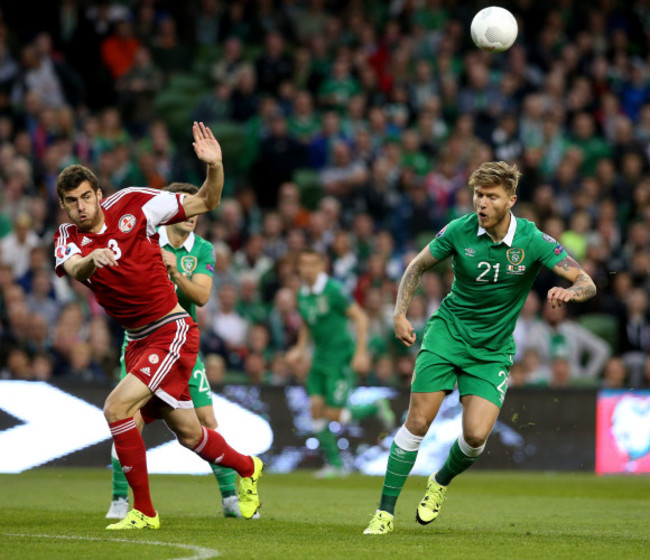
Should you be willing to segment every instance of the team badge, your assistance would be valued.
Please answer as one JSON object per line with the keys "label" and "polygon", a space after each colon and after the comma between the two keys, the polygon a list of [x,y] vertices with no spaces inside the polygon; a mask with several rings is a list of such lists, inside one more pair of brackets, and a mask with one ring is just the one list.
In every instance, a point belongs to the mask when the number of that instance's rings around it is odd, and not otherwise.
{"label": "team badge", "polygon": [[543,239],[549,243],[555,244],[557,241],[552,237],[544,233],[541,234],[541,235]]}
{"label": "team badge", "polygon": [[436,239],[441,237],[445,232],[447,228],[447,225],[440,230],[436,236]]}
{"label": "team badge", "polygon": [[524,250],[519,248],[512,248],[507,250],[506,255],[509,262],[513,265],[519,265],[523,262],[525,254]]}
{"label": "team badge", "polygon": [[149,362],[152,364],[157,364],[159,361],[159,356],[156,354],[150,354],[148,358]]}
{"label": "team badge", "polygon": [[192,256],[183,256],[181,259],[181,266],[184,272],[188,273],[192,273],[196,268],[198,263],[196,257]]}
{"label": "team badge", "polygon": [[56,249],[56,256],[58,259],[62,259],[66,256],[71,252],[71,248],[68,244],[64,246],[58,246]]}
{"label": "team badge", "polygon": [[126,214],[120,218],[118,226],[121,232],[126,233],[130,232],[134,227],[136,223],[136,219],[134,215],[130,214]]}

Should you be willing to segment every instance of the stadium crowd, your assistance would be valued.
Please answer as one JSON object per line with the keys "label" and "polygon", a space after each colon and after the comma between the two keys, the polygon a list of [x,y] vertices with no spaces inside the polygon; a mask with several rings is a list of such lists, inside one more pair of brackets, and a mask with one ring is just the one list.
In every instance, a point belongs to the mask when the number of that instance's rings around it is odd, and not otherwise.
{"label": "stadium crowd", "polygon": [[[308,364],[290,368],[283,354],[295,341],[300,324],[295,295],[299,285],[294,262],[299,248],[312,245],[328,255],[331,272],[369,314],[372,370],[360,383],[409,386],[415,351],[398,345],[392,333],[392,311],[399,281],[407,263],[449,220],[472,211],[472,196],[466,184],[470,172],[483,161],[500,159],[517,162],[523,172],[515,214],[529,219],[564,245],[596,281],[599,295],[577,308],[550,309],[543,303],[553,275],[541,273],[514,332],[519,349],[509,381],[514,386],[650,387],[650,5],[647,0],[530,1],[503,2],[518,18],[520,29],[517,44],[504,54],[478,52],[469,39],[469,22],[480,3],[455,0],[330,1],[324,0],[230,0],[95,2],[65,0],[49,5],[50,17],[39,27],[22,25],[9,10],[0,17],[0,378],[114,380],[122,333],[102,312],[85,286],[54,275],[52,234],[63,218],[56,196],[56,176],[67,164],[82,163],[96,171],[105,196],[131,184],[159,188],[173,181],[199,182],[202,172],[192,157],[189,136],[192,119],[209,122],[224,147],[227,195],[217,212],[201,218],[196,232],[214,244],[216,259],[213,295],[200,313],[201,345],[210,381],[285,384],[303,381]],[[440,266],[425,278],[408,314],[419,336],[454,280],[450,267]]]}

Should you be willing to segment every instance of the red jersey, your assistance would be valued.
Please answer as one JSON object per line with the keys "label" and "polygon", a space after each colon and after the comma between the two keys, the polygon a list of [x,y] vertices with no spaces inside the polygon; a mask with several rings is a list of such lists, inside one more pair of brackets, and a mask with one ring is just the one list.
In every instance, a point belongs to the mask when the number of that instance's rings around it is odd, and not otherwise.
{"label": "red jersey", "polygon": [[101,201],[105,222],[104,226],[99,233],[79,232],[74,224],[68,223],[61,225],[54,236],[55,242],[56,273],[60,276],[65,275],[64,262],[77,253],[84,257],[97,248],[110,248],[115,256],[117,266],[98,268],[85,283],[94,293],[99,304],[125,328],[133,329],[152,323],[169,313],[178,303],[174,285],[169,278],[166,267],[162,260],[156,226],[184,221],[186,217],[182,202],[184,194],[130,186]]}

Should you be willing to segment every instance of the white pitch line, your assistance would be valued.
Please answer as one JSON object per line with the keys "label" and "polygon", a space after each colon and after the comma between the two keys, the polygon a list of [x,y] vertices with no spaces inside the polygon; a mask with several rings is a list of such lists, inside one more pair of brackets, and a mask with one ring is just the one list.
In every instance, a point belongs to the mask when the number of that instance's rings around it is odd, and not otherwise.
{"label": "white pitch line", "polygon": [[204,560],[218,556],[220,556],[220,552],[216,550],[188,544],[157,541],[139,541],[127,539],[115,538],[103,538],[76,536],[68,536],[41,534],[28,534],[6,533],[0,533],[1,535],[17,537],[36,538],[46,538],[72,540],[99,541],[104,542],[114,542],[174,547],[194,551],[195,555],[188,557],[188,556],[172,559],[170,560]]}

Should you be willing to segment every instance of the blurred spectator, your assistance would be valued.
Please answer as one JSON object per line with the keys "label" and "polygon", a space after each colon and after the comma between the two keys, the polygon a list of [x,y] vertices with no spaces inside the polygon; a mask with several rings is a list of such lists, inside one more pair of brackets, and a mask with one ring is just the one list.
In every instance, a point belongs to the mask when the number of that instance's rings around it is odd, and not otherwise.
{"label": "blurred spectator", "polygon": [[32,280],[32,288],[30,292],[26,297],[26,301],[29,309],[32,314],[38,313],[44,317],[48,325],[54,325],[59,312],[59,306],[53,297],[53,291],[50,279],[50,272],[46,270],[40,269],[34,272]]}
{"label": "blurred spectator", "polygon": [[554,307],[546,301],[543,308],[543,321],[538,323],[531,327],[525,348],[534,348],[538,353],[541,361],[540,370],[540,380],[560,386],[577,381],[594,381],[601,372],[610,354],[610,350],[607,343],[577,323],[567,319],[566,306],[560,306]]}
{"label": "blurred spectator", "polygon": [[280,351],[286,351],[295,344],[301,323],[296,304],[295,294],[290,288],[281,288],[275,295],[272,307],[269,316],[269,322],[271,337],[271,343],[273,348]]}
{"label": "blurred spectator", "polygon": [[247,320],[236,311],[236,306],[238,299],[237,287],[230,285],[223,285],[220,289],[218,296],[219,298],[219,309],[212,318],[211,327],[214,334],[222,341],[226,360],[229,365],[237,364],[238,356],[242,356],[244,352],[247,331],[249,327]]}
{"label": "blurred spectator", "polygon": [[628,375],[626,370],[625,363],[621,358],[611,357],[607,362],[604,369],[602,387],[606,389],[620,389],[625,388]]}
{"label": "blurred spectator", "polygon": [[246,242],[244,247],[235,253],[233,259],[233,265],[239,274],[243,274],[250,275],[254,280],[258,281],[265,272],[270,269],[273,263],[271,259],[264,254],[264,239],[262,235],[258,234],[256,235],[251,235]]}
{"label": "blurred spectator", "polygon": [[134,36],[132,23],[127,19],[115,21],[113,33],[104,40],[101,45],[101,49],[102,61],[108,68],[111,74],[114,79],[119,79],[130,71],[135,61],[136,54],[140,46],[139,40]]}
{"label": "blurred spectator", "polygon": [[[232,87],[236,85],[241,67],[250,66],[244,59],[242,55],[242,42],[238,37],[232,36],[227,38],[224,44],[224,50],[223,54],[214,64],[211,68],[211,78],[217,84],[225,84]],[[254,72],[252,68],[249,69]]]}
{"label": "blurred spectator", "polygon": [[41,243],[36,233],[31,229],[32,221],[30,216],[24,213],[20,213],[15,218],[13,224],[13,231],[3,238],[0,242],[0,257],[4,263],[11,266],[14,277],[19,278],[26,274],[29,268],[30,252]]}
{"label": "blurred spectator", "polygon": [[153,59],[157,67],[159,67],[166,76],[170,76],[172,73],[186,70],[190,59],[190,50],[181,40],[177,33],[176,22],[172,17],[162,17],[158,22],[158,26],[157,31],[151,42],[151,50]]}
{"label": "blurred spectator", "polygon": [[293,172],[306,163],[306,154],[301,144],[289,135],[286,119],[282,115],[278,114],[271,119],[269,135],[261,144],[259,158],[255,165],[254,175],[259,182],[264,182],[265,188],[259,192],[258,202],[264,208],[271,208],[276,206],[279,187],[283,183],[291,180]]}
{"label": "blurred spectator", "polygon": [[153,119],[153,101],[156,94],[162,87],[162,73],[153,63],[149,49],[141,45],[135,53],[132,66],[124,73],[116,83],[116,90],[118,94],[118,101],[125,122],[133,127],[134,132],[139,136],[143,135],[147,125]]}
{"label": "blurred spectator", "polygon": [[280,83],[291,78],[292,72],[292,60],[285,52],[285,39],[277,30],[273,30],[266,35],[265,44],[265,53],[256,60],[256,71],[258,79],[259,88],[263,91],[273,94],[277,93]]}

